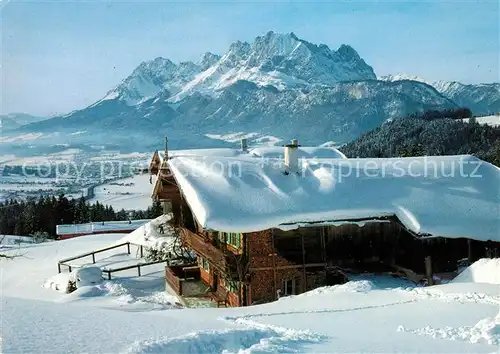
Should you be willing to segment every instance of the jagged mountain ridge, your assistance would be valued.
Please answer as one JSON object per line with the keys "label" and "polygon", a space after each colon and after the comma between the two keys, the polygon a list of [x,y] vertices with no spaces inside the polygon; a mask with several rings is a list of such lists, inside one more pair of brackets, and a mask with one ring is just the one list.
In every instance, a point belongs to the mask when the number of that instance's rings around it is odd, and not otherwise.
{"label": "jagged mountain ridge", "polygon": [[151,61],[141,63],[122,83],[108,93],[104,99],[122,99],[129,105],[135,105],[155,96],[165,90],[172,94],[170,101],[175,102],[195,92],[213,93],[240,80],[245,80],[253,82],[260,86],[272,85],[280,89],[286,89],[297,85],[306,86],[310,84],[331,85],[340,81],[376,79],[376,75],[352,47],[342,44],[337,51],[331,50],[325,45],[315,45],[299,38],[294,34],[278,34],[271,31],[264,36],[259,36],[251,43],[238,41],[230,45],[228,51],[222,56],[208,52],[204,54],[199,63],[183,62],[176,65],[168,59],[159,57]]}
{"label": "jagged mountain ridge", "polygon": [[439,92],[460,106],[470,108],[475,115],[486,115],[500,112],[500,83],[472,84],[465,84],[455,81],[430,81],[420,77],[402,74],[382,76],[378,80],[389,81],[409,80],[423,82],[433,87]]}
{"label": "jagged mountain ridge", "polygon": [[[208,133],[257,132],[287,139],[296,136],[313,144],[331,140],[347,141],[391,118],[427,109],[450,108],[457,106],[427,84],[413,81],[397,82],[377,81],[373,70],[352,47],[343,44],[335,51],[324,45],[315,45],[299,38],[293,34],[279,34],[269,31],[266,35],[257,37],[252,43],[238,41],[232,44],[223,56],[206,52],[198,63],[184,62],[176,64],[168,59],[160,58],[141,63],[126,79],[102,99],[87,108],[28,127],[33,131],[84,130],[99,133],[105,128],[111,142],[118,133],[122,142],[125,137],[139,134],[157,136],[176,134],[179,140],[186,134],[203,136]],[[84,139],[84,135],[78,135],[73,139]]]}

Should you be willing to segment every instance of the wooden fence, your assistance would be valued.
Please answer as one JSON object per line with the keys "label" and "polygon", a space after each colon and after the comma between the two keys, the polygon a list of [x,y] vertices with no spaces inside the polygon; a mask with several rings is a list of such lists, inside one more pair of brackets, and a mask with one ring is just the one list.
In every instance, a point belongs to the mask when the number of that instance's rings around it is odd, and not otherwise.
{"label": "wooden fence", "polygon": [[[131,244],[130,242],[127,242],[100,249],[68,258],[58,261],[58,273],[61,273],[61,266],[67,266],[70,273],[73,267],[76,267],[69,264],[66,264],[66,262],[90,256],[92,256],[92,263],[95,264],[96,260],[95,255],[106,251],[118,248],[123,246],[127,246],[127,254],[131,254],[130,246]],[[138,245],[140,258],[144,257],[144,248],[142,245]]]}
{"label": "wooden fence", "polygon": [[111,274],[117,272],[123,271],[135,268],[137,268],[138,274],[138,276],[141,276],[141,267],[143,267],[147,266],[167,262],[164,260],[160,260],[162,261],[157,261],[142,263],[140,263],[128,266],[112,269],[102,269],[103,273],[107,273],[108,277],[107,275],[108,280],[111,280]]}
{"label": "wooden fence", "polygon": [[70,273],[72,271],[72,267],[70,264],[66,264],[66,262],[72,261],[78,259],[90,256],[92,256],[92,263],[94,264],[96,263],[95,256],[97,254],[124,246],[128,247],[127,248],[127,253],[131,255],[130,248],[130,242],[127,242],[123,243],[108,247],[100,249],[83,254],[82,254],[68,258],[58,261],[58,273],[61,273],[61,266],[67,266]]}
{"label": "wooden fence", "polygon": [[[100,253],[121,247],[126,246],[127,248],[127,253],[131,255],[130,242],[127,242],[100,249],[86,253],[78,255],[58,261],[58,272],[61,273],[62,271],[62,266],[68,267],[68,271],[71,272],[73,268],[78,266],[72,265],[66,263],[68,262],[86,257],[92,257],[92,263],[95,264],[96,260],[95,255]],[[107,279],[111,281],[111,274],[113,273],[127,270],[137,268],[138,276],[141,276],[141,268],[144,267],[155,264],[164,263],[167,261],[165,259],[160,261],[155,261],[135,264],[128,266],[121,267],[112,269],[104,269],[101,271],[107,275]],[[141,259],[144,255],[144,246],[140,245],[136,245],[140,248],[138,249]]]}

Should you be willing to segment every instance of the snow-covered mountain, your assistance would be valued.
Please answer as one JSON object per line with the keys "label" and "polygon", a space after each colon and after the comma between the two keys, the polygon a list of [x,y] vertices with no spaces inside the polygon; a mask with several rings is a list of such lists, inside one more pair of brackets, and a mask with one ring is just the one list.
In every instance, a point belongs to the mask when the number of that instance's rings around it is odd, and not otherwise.
{"label": "snow-covered mountain", "polygon": [[376,79],[373,69],[364,62],[353,48],[344,44],[336,51],[330,49],[325,45],[315,45],[299,38],[292,34],[280,34],[270,31],[264,36],[257,37],[252,44],[238,41],[232,44],[223,56],[206,52],[198,63],[182,62],[177,65],[165,58],[157,58],[151,61],[141,63],[124,81],[106,95],[103,100],[118,99],[125,101],[129,105],[135,105],[164,92],[163,96],[169,96],[171,102],[176,102],[195,92],[211,95],[216,94],[222,89],[240,80],[245,80],[261,86],[271,85],[281,90],[297,86],[306,86],[311,84],[328,85],[341,81]]}
{"label": "snow-covered mountain", "polygon": [[455,81],[430,81],[417,76],[403,74],[380,76],[379,80],[395,82],[393,81],[409,80],[422,82],[432,86],[439,92],[451,100],[455,102],[458,106],[470,108],[474,114],[480,115],[500,112],[500,83],[478,84],[465,84]]}
{"label": "snow-covered mountain", "polygon": [[135,105],[155,96],[164,91],[171,92],[177,92],[197,74],[201,70],[201,66],[190,62],[182,62],[177,65],[168,59],[159,57],[151,61],[141,63],[125,80],[114,89],[108,92],[106,96],[100,101],[117,99],[122,100],[128,105]]}
{"label": "snow-covered mountain", "polygon": [[[413,81],[378,81],[373,70],[352,47],[342,44],[336,51],[323,44],[316,45],[299,38],[294,33],[284,34],[269,32],[250,43],[238,41],[233,43],[223,55],[205,53],[198,62],[183,62],[176,64],[168,59],[160,58],[141,63],[132,73],[102,99],[87,108],[31,126],[24,130],[39,131],[87,131],[95,139],[105,133],[106,141],[121,145],[154,143],[167,133],[173,145],[181,148],[183,143],[207,143],[200,138],[208,134],[225,134],[239,132],[256,133],[255,136],[270,135],[284,139],[298,137],[310,143],[330,141],[344,142],[379,125],[388,119],[427,109],[450,108],[457,105],[426,84]],[[73,139],[86,139],[89,135],[76,135]]]}

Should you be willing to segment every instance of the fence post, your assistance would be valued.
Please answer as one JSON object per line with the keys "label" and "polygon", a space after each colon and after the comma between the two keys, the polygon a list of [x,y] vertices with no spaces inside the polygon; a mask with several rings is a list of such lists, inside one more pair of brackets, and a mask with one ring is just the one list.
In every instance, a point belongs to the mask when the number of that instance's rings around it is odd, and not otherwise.
{"label": "fence post", "polygon": [[111,273],[112,272],[108,271],[108,280],[111,280]]}
{"label": "fence post", "polygon": [[130,243],[127,243],[127,248],[128,254],[131,254],[130,249]]}
{"label": "fence post", "polygon": [[61,273],[61,265],[58,261],[58,273]]}
{"label": "fence post", "polygon": [[69,264],[68,269],[69,267],[69,271],[71,274],[72,268]]}
{"label": "fence post", "polygon": [[143,258],[143,247],[141,244],[140,249],[140,257]]}
{"label": "fence post", "polygon": [[97,263],[95,261],[95,253],[92,253],[92,256],[93,264]]}
{"label": "fence post", "polygon": [[430,286],[434,285],[433,273],[432,262],[431,256],[427,256],[426,258],[425,256],[425,266],[426,276],[428,281],[428,285]]}
{"label": "fence post", "polygon": [[136,266],[138,267],[138,276],[142,276],[141,275],[140,265]]}

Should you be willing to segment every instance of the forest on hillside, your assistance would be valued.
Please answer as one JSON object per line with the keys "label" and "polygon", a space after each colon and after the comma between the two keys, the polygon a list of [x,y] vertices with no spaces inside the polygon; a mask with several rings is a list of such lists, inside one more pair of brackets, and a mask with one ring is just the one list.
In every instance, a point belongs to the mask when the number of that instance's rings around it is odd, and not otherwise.
{"label": "forest on hillside", "polygon": [[431,111],[391,120],[342,147],[342,152],[348,157],[393,157],[470,154],[500,167],[500,127],[478,124],[475,118],[470,118],[469,122],[463,122],[463,109],[458,110]]}
{"label": "forest on hillside", "polygon": [[23,235],[27,236],[42,232],[47,233],[49,237],[55,238],[56,234],[56,225],[61,224],[74,224],[90,222],[111,221],[146,219],[154,218],[162,214],[162,208],[160,202],[155,202],[146,210],[128,212],[124,210],[115,211],[112,206],[104,205],[98,202],[91,204],[87,203],[83,197],[79,199],[69,199],[62,195],[58,197],[52,196],[42,196],[37,199],[32,199],[25,201],[11,200],[4,202],[0,202],[0,235]]}

